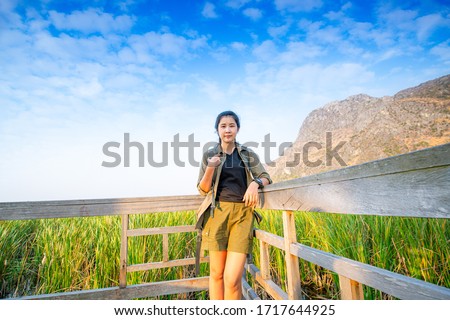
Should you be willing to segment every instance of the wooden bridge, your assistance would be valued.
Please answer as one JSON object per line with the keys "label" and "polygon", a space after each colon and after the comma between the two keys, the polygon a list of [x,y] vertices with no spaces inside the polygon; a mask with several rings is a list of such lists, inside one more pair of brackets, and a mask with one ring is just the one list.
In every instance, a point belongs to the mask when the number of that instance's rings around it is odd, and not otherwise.
{"label": "wooden bridge", "polygon": [[[338,274],[341,299],[363,299],[362,286],[368,286],[400,299],[450,299],[450,289],[399,274],[309,247],[297,242],[294,212],[299,210],[329,213],[435,218],[449,219],[450,215],[450,143],[439,146],[315,175],[274,184],[266,187],[262,193],[260,208],[282,210],[284,236],[280,237],[262,230],[255,230],[255,236],[260,245],[259,269],[249,262],[244,273],[243,290],[245,299],[260,299],[246,280],[251,276],[273,299],[302,299],[299,266],[299,259],[303,259]],[[17,220],[120,215],[122,223],[121,238],[119,287],[22,297],[25,299],[131,299],[208,290],[208,276],[127,286],[127,273],[137,271],[195,264],[194,257],[169,261],[169,233],[194,232],[194,225],[144,229],[129,229],[129,215],[136,214],[193,210],[197,209],[203,198],[199,196],[161,197],[87,200],[0,203],[0,220]],[[134,265],[127,265],[128,247],[128,237],[163,234],[163,261]],[[285,255],[287,292],[283,291],[271,278],[269,267],[269,245],[283,250]],[[208,257],[202,257],[202,263],[208,263]]]}

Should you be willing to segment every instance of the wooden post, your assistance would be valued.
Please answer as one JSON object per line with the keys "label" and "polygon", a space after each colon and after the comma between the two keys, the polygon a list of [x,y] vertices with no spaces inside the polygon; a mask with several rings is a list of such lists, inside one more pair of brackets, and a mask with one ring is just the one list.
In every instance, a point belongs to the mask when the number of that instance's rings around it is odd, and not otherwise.
{"label": "wooden post", "polygon": [[262,279],[267,280],[271,280],[269,260],[270,262],[269,255],[269,247],[268,243],[267,243],[262,240],[260,240],[260,270]]}
{"label": "wooden post", "polygon": [[354,280],[353,280],[341,275],[339,275],[339,280],[341,292],[341,300],[364,300],[364,296],[363,291],[362,284]]}
{"label": "wooden post", "polygon": [[291,300],[296,300],[301,299],[301,286],[300,282],[299,261],[298,257],[290,253],[290,247],[291,243],[296,243],[297,241],[295,225],[294,216],[292,211],[283,211],[283,219],[284,241],[285,256],[286,264],[287,276],[287,280],[288,298]]}
{"label": "wooden post", "polygon": [[163,261],[165,262],[169,261],[169,256],[168,249],[169,251],[168,238],[168,234],[166,233],[164,234],[163,235]]}
{"label": "wooden post", "polygon": [[129,215],[127,214],[122,214],[121,217],[122,226],[121,235],[120,259],[120,266],[119,283],[119,287],[121,288],[125,288],[127,284],[127,267],[128,245],[128,233],[127,235],[129,224]]}

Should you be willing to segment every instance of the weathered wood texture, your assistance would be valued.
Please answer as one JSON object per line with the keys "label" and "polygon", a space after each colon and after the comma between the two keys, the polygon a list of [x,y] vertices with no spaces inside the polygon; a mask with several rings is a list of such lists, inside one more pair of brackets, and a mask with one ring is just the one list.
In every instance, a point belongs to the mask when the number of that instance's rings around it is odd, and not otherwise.
{"label": "weathered wood texture", "polygon": [[414,152],[319,174],[273,184],[265,187],[262,197],[262,207],[268,209],[323,212],[401,216],[439,218],[450,218],[450,144],[443,145]]}
{"label": "weathered wood texture", "polygon": [[242,283],[242,293],[245,300],[261,300],[254,290],[253,289],[248,283],[244,277],[243,276]]}
{"label": "weathered wood texture", "polygon": [[171,234],[178,233],[191,232],[195,232],[196,230],[194,225],[185,225],[183,226],[179,226],[163,227],[155,228],[129,229],[128,232],[128,237],[136,236],[157,235]]}
{"label": "weathered wood texture", "polygon": [[256,238],[261,240],[270,245],[282,250],[284,250],[284,238],[279,236],[260,229],[255,229],[255,236]]}
{"label": "weathered wood texture", "polygon": [[120,256],[120,260],[119,283],[119,287],[121,288],[125,288],[127,284],[127,269],[128,247],[128,235],[127,235],[129,223],[129,215],[124,213],[121,217],[121,226],[122,224],[121,233],[121,237]]}
{"label": "weathered wood texture", "polygon": [[299,266],[299,262],[298,257],[291,253],[290,249],[290,245],[297,242],[295,223],[294,216],[292,211],[284,211],[283,214],[284,245],[285,257],[286,268],[287,282],[288,292],[288,296],[290,300],[297,300],[301,299],[301,288]]}
{"label": "weathered wood texture", "polygon": [[270,268],[270,263],[269,246],[267,243],[262,240],[260,240],[260,271],[262,279],[266,280],[270,280],[271,279]]}
{"label": "weathered wood texture", "polygon": [[339,275],[339,282],[341,293],[341,300],[364,300],[363,288],[362,285],[358,282],[354,280],[345,277],[341,275]]}
{"label": "weathered wood texture", "polygon": [[247,264],[246,267],[247,272],[249,272],[254,278],[265,290],[273,299],[278,300],[288,300],[288,294],[281,289],[276,283],[271,280],[270,279],[266,280],[262,278],[260,270],[253,264]]}
{"label": "weathered wood texture", "polygon": [[323,267],[338,274],[391,295],[400,299],[413,300],[442,299],[446,300],[450,299],[450,289],[442,287],[420,280],[402,275],[379,268],[366,264],[325,252],[304,245],[298,244],[291,245],[291,252],[295,253],[298,257]]}
{"label": "weathered wood texture", "polygon": [[[438,286],[424,281],[409,277],[349,259],[296,243],[291,245],[291,253],[300,258],[322,267],[343,276],[391,295],[397,298],[411,300],[441,299],[450,300],[450,289],[445,287]],[[255,230],[256,239],[263,238],[266,243],[283,250],[284,238],[261,230]]]}
{"label": "weathered wood texture", "polygon": [[[128,229],[129,223],[129,214],[122,214],[121,247],[120,256],[121,254],[121,260],[119,282],[119,287],[122,288],[126,287],[126,274],[129,272],[144,271],[154,269],[166,268],[191,265],[195,264],[195,258],[188,258],[172,260],[169,260],[169,234],[192,232],[196,231],[195,226],[193,225],[174,226],[166,227],[150,228]],[[158,262],[152,262],[132,265],[128,265],[127,259],[128,253],[128,237],[145,236],[147,235],[162,235],[162,244],[163,260]],[[201,257],[200,260],[201,263],[209,262],[209,257]]]}
{"label": "weathered wood texture", "polygon": [[[182,259],[170,260],[158,262],[153,262],[140,264],[130,265],[127,266],[127,272],[145,271],[147,270],[165,268],[176,267],[181,266],[194,265],[195,263],[195,258],[186,258]],[[201,257],[199,262],[204,263],[209,262],[209,257]]]}
{"label": "weathered wood texture", "polygon": [[86,217],[120,215],[124,213],[131,214],[167,212],[195,210],[199,207],[204,197],[195,195],[187,196],[144,197],[134,198],[103,199],[85,200],[42,201],[18,202],[4,202],[0,203],[0,220],[19,220],[49,218]]}
{"label": "weathered wood texture", "polygon": [[155,297],[172,294],[177,294],[207,290],[208,291],[209,277],[202,277],[198,278],[195,278],[148,283],[136,285],[131,285],[124,288],[115,287],[102,289],[87,290],[72,292],[27,296],[18,298],[22,300],[108,300],[125,300],[150,297]]}

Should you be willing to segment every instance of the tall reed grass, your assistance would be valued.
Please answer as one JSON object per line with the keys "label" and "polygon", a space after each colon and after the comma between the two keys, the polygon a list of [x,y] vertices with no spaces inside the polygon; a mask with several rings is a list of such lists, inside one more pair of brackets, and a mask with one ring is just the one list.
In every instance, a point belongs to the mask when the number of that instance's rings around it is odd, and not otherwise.
{"label": "tall reed grass", "polygon": [[[120,258],[120,217],[116,216],[103,217],[50,219],[0,222],[0,298],[110,287],[118,286]],[[297,212],[295,216],[298,242],[315,248],[450,288],[450,228],[446,219],[430,219],[345,215],[304,212]],[[300,267],[303,291],[308,299],[339,299],[338,276],[320,267],[301,260]],[[129,238],[128,264],[135,264],[162,260],[162,235]],[[194,224],[195,214],[191,211],[183,212],[134,215],[130,217],[130,228],[147,228]],[[186,278],[193,276],[193,266],[188,266],[129,273],[127,279],[129,284]],[[196,238],[194,232],[169,235],[169,259],[178,259],[194,256]],[[285,289],[284,253],[279,249],[271,248],[271,272],[274,280]],[[282,236],[282,220],[280,211],[266,210],[261,212],[265,218],[258,228]],[[365,299],[388,299],[392,298],[373,289],[364,287]],[[256,240],[253,254],[255,265],[259,260],[259,246]],[[164,299],[191,298],[187,295],[159,297]],[[202,264],[201,275],[208,275],[208,265]],[[207,292],[194,295],[198,299],[207,299]]]}
{"label": "tall reed grass", "polygon": [[[450,288],[450,231],[448,219],[409,218],[334,214],[307,212],[296,212],[295,217],[298,242],[311,247],[408,276]],[[307,298],[316,299],[339,299],[338,275],[306,261],[300,260],[300,268],[302,288]],[[271,248],[271,274],[285,290],[284,252],[275,248]],[[282,236],[282,221],[281,212],[267,209],[264,213],[265,219],[260,228],[269,232]],[[364,286],[364,293],[365,299],[392,299],[389,296],[372,288]],[[254,252],[255,262],[259,261],[259,249],[255,248]]]}

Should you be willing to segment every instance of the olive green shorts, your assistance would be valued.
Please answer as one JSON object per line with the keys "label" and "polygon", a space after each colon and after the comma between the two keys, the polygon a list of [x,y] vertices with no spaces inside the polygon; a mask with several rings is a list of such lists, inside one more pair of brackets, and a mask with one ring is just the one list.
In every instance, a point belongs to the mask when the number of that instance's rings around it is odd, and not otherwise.
{"label": "olive green shorts", "polygon": [[209,211],[205,214],[205,219],[203,224],[202,239],[202,249],[212,251],[230,251],[247,254],[251,253],[253,242],[253,225],[254,219],[253,212],[253,208],[247,206],[243,203],[229,202],[216,202],[213,218],[210,216]]}

